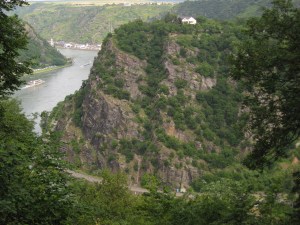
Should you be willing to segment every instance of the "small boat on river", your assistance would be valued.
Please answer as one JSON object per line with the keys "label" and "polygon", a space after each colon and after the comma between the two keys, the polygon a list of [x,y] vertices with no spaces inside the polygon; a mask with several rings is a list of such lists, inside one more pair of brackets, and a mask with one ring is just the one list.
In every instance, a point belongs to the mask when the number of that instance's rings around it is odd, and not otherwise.
{"label": "small boat on river", "polygon": [[91,64],[92,62],[90,60],[89,62],[80,66],[82,68]]}
{"label": "small boat on river", "polygon": [[23,88],[23,89],[32,87],[45,83],[45,81],[40,79],[36,79],[38,80],[34,80],[27,82],[27,83]]}

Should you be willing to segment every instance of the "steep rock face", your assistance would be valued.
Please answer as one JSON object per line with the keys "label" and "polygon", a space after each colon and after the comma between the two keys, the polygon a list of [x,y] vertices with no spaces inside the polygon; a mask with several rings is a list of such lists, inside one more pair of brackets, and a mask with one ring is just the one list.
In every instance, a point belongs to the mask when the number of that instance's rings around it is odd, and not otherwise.
{"label": "steep rock face", "polygon": [[[106,43],[104,47],[106,51],[112,53],[115,57],[114,65],[118,70],[116,75],[116,79],[117,78],[124,80],[124,89],[128,91],[129,92],[132,99],[136,99],[137,97],[141,96],[141,93],[138,88],[139,80],[145,77],[146,75],[144,69],[146,66],[146,62],[143,61],[132,55],[127,54],[120,50],[115,46],[112,41],[110,41]],[[99,59],[96,59],[95,63],[103,61],[106,56],[105,54],[100,54],[98,58]],[[92,73],[94,72],[92,69]]]}
{"label": "steep rock face", "polygon": [[[121,170],[127,172],[130,185],[138,185],[145,182],[145,174],[153,174],[164,183],[177,188],[181,186],[187,187],[196,179],[214,166],[223,167],[228,163],[227,156],[219,158],[222,146],[228,146],[227,140],[220,140],[217,135],[232,137],[229,130],[223,127],[227,118],[219,113],[224,105],[227,116],[230,120],[237,110],[231,110],[232,105],[226,105],[227,99],[221,98],[222,94],[231,91],[223,79],[217,82],[218,70],[206,62],[210,60],[218,66],[222,66],[218,60],[211,60],[215,56],[220,56],[215,49],[213,54],[208,53],[209,46],[199,44],[200,36],[196,35],[156,33],[156,30],[148,27],[141,29],[142,22],[137,21],[134,28],[129,24],[129,33],[126,27],[104,41],[102,48],[94,62],[89,78],[78,92],[70,97],[55,110],[58,116],[54,116],[57,121],[55,129],[63,132],[62,140],[65,144],[62,149],[67,155],[67,159],[83,169],[94,170],[109,168],[113,171]],[[131,42],[125,35],[130,35],[137,40]],[[221,33],[214,33],[214,37],[217,41]],[[138,29],[138,34],[134,34],[131,29]],[[213,153],[213,157],[204,155]],[[215,112],[212,106],[218,107]],[[233,101],[234,108],[238,104]],[[207,74],[202,76],[202,70]],[[219,161],[213,161],[215,156]]]}
{"label": "steep rock face", "polygon": [[[97,88],[100,80],[96,71],[92,68],[91,76],[87,84],[87,88],[88,92],[85,96],[82,106],[83,113],[82,118],[82,131],[85,138],[93,147],[96,151],[113,140],[130,139],[134,139],[143,140],[142,134],[143,127],[136,122],[136,117],[132,111],[130,106],[130,102],[125,100],[120,100],[104,93]],[[146,76],[144,69],[146,67],[146,63],[131,55],[125,53],[116,48],[112,40],[111,40],[104,45],[104,54],[100,54],[94,63],[103,61],[107,53],[115,55],[115,68],[119,69],[115,76],[116,78],[124,80],[124,89],[130,93],[131,99],[136,99],[143,95],[139,90],[139,84],[145,84],[140,79]],[[198,170],[189,164],[180,169],[173,166],[166,166],[164,162],[167,160],[170,150],[161,151],[156,157],[158,164],[158,176],[165,182],[178,187],[181,184],[187,186],[194,178],[198,177]],[[153,173],[156,169],[152,167],[150,162],[144,157],[136,157],[133,164],[138,164],[138,173],[131,173],[132,184],[138,184],[141,178],[144,173]],[[103,153],[104,157],[97,157],[98,164],[102,167],[109,166],[112,170],[121,169],[125,169],[129,166],[124,161],[120,155],[117,155],[117,159],[106,163],[108,157],[114,150],[110,149],[109,152]],[[168,132],[168,123],[164,121],[163,125],[166,129],[168,134],[177,138],[183,141],[190,141],[191,137],[175,129],[174,122],[171,121],[172,132]],[[182,78],[184,74],[172,74],[170,73],[167,80],[168,84],[176,89],[173,83],[175,78]],[[142,164],[146,169],[141,170]],[[189,80],[188,74],[185,78]],[[177,160],[178,165],[181,160]]]}
{"label": "steep rock face", "polygon": [[103,93],[99,93],[95,96],[87,95],[83,103],[83,112],[82,123],[83,125],[82,130],[84,134],[86,139],[90,140],[91,144],[96,147],[100,146],[102,142],[106,142],[113,138],[117,139],[139,137],[138,131],[138,125],[133,121],[134,117],[127,103],[120,100],[111,98]]}
{"label": "steep rock face", "polygon": [[[84,87],[86,91],[82,102],[81,129],[77,128],[72,121],[71,114],[65,117],[60,119],[56,125],[56,130],[63,131],[63,142],[66,144],[61,148],[67,155],[68,160],[84,168],[91,169],[110,167],[113,171],[120,170],[126,170],[131,169],[129,179],[132,185],[139,184],[144,173],[152,174],[155,172],[163,182],[178,187],[181,185],[188,187],[192,180],[199,176],[198,170],[190,164],[192,159],[186,158],[181,160],[176,157],[171,165],[165,164],[173,150],[167,148],[160,144],[162,149],[157,156],[153,158],[157,163],[156,168],[152,167],[149,157],[137,154],[131,162],[127,162],[118,152],[117,148],[113,149],[111,146],[113,141],[125,139],[132,139],[143,140],[142,134],[144,127],[138,122],[135,114],[132,110],[130,101],[126,100],[121,100],[103,92],[99,87],[102,81],[97,72],[96,65],[91,70],[91,74]],[[93,65],[105,61],[109,55],[114,55],[114,68],[117,68],[115,78],[124,80],[124,89],[128,91],[132,100],[143,96],[139,89],[139,85],[145,83],[142,79],[146,76],[145,69],[146,63],[133,56],[120,51],[115,45],[111,39],[103,47],[103,49],[95,60]],[[164,121],[162,125],[165,129],[167,134],[183,141],[192,141],[193,137],[188,135],[181,131],[176,129],[173,120],[169,121]],[[172,72],[170,68],[168,78],[164,82],[175,90],[177,90],[173,83],[176,78],[185,78],[190,82],[189,74]],[[80,151],[78,154],[72,145],[73,142],[80,142],[83,138],[85,142],[80,145]],[[65,104],[63,111],[71,112],[75,110],[73,104]],[[172,44],[173,48],[169,46],[168,49],[171,51],[179,46]],[[165,65],[175,66],[166,60]],[[197,78],[201,79],[201,75],[197,75]],[[181,166],[176,168],[174,164]]]}
{"label": "steep rock face", "polygon": [[[190,93],[194,99],[195,97],[195,91],[212,89],[211,88],[216,85],[216,78],[207,78],[202,76],[198,73],[195,72],[196,66],[186,61],[186,58],[182,57],[178,59],[173,59],[180,55],[181,47],[173,40],[174,34],[166,45],[166,52],[167,60],[165,60],[164,65],[168,73],[168,77],[162,83],[168,86],[170,91],[170,95],[174,95],[178,92],[174,82],[178,79],[182,79],[186,80],[189,86]],[[199,53],[199,49],[194,49],[194,51],[190,50],[189,49],[185,55],[195,57]],[[177,63],[171,62],[177,60]]]}
{"label": "steep rock face", "polygon": [[[91,71],[90,79],[88,80],[86,89],[87,89],[82,105],[82,130],[85,137],[94,147],[99,148],[102,143],[108,142],[114,139],[118,140],[124,138],[139,138],[138,130],[140,129],[138,124],[134,121],[135,117],[131,109],[129,101],[121,100],[103,92],[99,87],[99,85],[102,81],[94,66]],[[144,63],[138,59],[122,52],[115,47],[112,41],[109,41],[103,47],[104,49],[102,54],[100,53],[94,64],[100,63],[106,60],[107,55],[114,55],[114,69],[118,70],[115,75],[115,79],[121,79],[124,83],[124,89],[129,92],[131,98],[136,98],[141,95],[140,91],[138,89],[138,85],[137,81],[140,76],[145,76],[145,72],[143,70]]]}

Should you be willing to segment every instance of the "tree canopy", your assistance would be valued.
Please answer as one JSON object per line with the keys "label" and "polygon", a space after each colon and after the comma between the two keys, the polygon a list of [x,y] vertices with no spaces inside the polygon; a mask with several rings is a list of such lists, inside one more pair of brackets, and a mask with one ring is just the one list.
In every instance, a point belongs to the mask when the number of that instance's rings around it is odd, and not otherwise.
{"label": "tree canopy", "polygon": [[27,43],[27,36],[22,22],[15,16],[6,16],[5,11],[11,10],[16,6],[21,6],[27,3],[24,1],[11,0],[11,1],[0,1],[0,113],[0,224],[61,224],[66,217],[71,206],[71,202],[70,193],[67,186],[67,176],[65,172],[65,168],[58,150],[59,147],[56,135],[50,135],[39,137],[33,132],[33,122],[28,120],[22,112],[17,101],[5,98],[19,87],[23,82],[19,79],[23,74],[31,72],[28,62],[18,62],[19,50],[25,48]]}
{"label": "tree canopy", "polygon": [[0,121],[0,224],[60,224],[67,216],[68,212],[71,208],[71,198],[67,183],[67,176],[65,172],[65,164],[61,159],[61,155],[58,150],[59,146],[56,134],[41,138],[37,138],[36,134],[32,131],[33,127],[33,122],[28,120],[22,112],[16,100],[1,100],[0,105],[3,109],[2,115]]}
{"label": "tree canopy", "polygon": [[250,19],[247,24],[246,39],[241,46],[238,53],[234,59],[232,74],[235,79],[241,81],[245,84],[247,97],[245,103],[246,107],[250,109],[251,119],[250,127],[255,143],[253,151],[247,161],[249,167],[264,167],[280,157],[285,155],[290,144],[298,138],[300,134],[300,30],[300,9],[294,7],[290,0],[274,0],[272,9],[265,9],[261,17]]}
{"label": "tree canopy", "polygon": [[21,20],[19,20],[17,16],[9,16],[4,13],[7,11],[13,10],[16,6],[21,6],[27,4],[26,1],[20,0],[14,0],[10,1],[1,1],[0,4],[0,62],[0,98],[10,94],[19,87],[23,83],[20,81],[20,77],[25,74],[31,73],[31,69],[29,67],[29,62],[20,62],[16,59],[18,58],[20,49],[25,49],[27,42],[27,38],[25,30]]}

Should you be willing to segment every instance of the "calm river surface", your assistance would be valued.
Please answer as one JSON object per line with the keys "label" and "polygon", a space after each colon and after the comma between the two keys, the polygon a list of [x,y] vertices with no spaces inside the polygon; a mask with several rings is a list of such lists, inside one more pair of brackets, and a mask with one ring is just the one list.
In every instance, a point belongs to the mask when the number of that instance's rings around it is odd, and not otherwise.
{"label": "calm river surface", "polygon": [[[45,81],[43,84],[36,86],[20,90],[15,93],[14,97],[20,100],[23,108],[24,113],[30,118],[34,112],[39,114],[43,111],[48,111],[52,110],[55,105],[59,102],[63,100],[68,95],[73,93],[81,87],[82,81],[87,79],[89,74],[92,63],[88,65],[84,66],[83,65],[93,61],[95,56],[97,55],[97,51],[88,51],[65,49],[60,49],[59,51],[68,58],[72,58],[74,62],[72,66],[64,68],[54,71],[41,74],[33,75],[27,77],[26,80],[28,81],[30,80],[41,79]],[[41,132],[40,125],[39,127],[40,118],[38,118],[34,121],[37,123],[35,127],[35,131],[39,133]]]}

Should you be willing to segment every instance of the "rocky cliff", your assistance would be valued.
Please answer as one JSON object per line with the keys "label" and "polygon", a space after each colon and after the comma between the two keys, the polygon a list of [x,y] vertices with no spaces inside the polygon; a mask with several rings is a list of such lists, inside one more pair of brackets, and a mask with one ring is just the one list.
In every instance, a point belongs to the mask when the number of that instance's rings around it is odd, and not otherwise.
{"label": "rocky cliff", "polygon": [[[209,35],[217,40],[223,39],[222,32],[214,33],[205,32],[201,27],[187,28],[183,25],[160,22],[149,24],[138,21],[122,27],[104,41],[102,48],[95,60],[88,80],[84,82],[80,90],[58,105],[51,114],[52,123],[52,129],[62,131],[63,151],[67,154],[67,159],[82,168],[93,170],[109,168],[113,171],[123,170],[127,173],[131,184],[146,183],[145,174],[151,174],[157,177],[162,183],[178,187],[183,186],[188,187],[192,181],[213,168],[221,168],[236,155],[234,150],[239,143],[240,139],[234,144],[224,136],[231,134],[238,139],[226,126],[232,125],[238,128],[236,120],[228,122],[226,114],[231,117],[238,116],[238,100],[228,96],[236,94],[233,87],[219,74],[223,63],[217,62],[217,67],[208,66],[208,56],[202,57],[210,50],[199,44],[193,45],[193,41],[201,42],[201,37]],[[211,106],[230,108],[220,116]],[[219,119],[221,132],[209,126],[220,126],[213,121]],[[169,31],[162,33],[156,32],[159,28]],[[216,54],[220,56],[224,51],[217,49]],[[223,90],[224,97],[217,97]],[[170,26],[174,26],[173,32],[169,32]],[[219,99],[228,98],[219,103]],[[220,153],[227,152],[228,156]]]}

